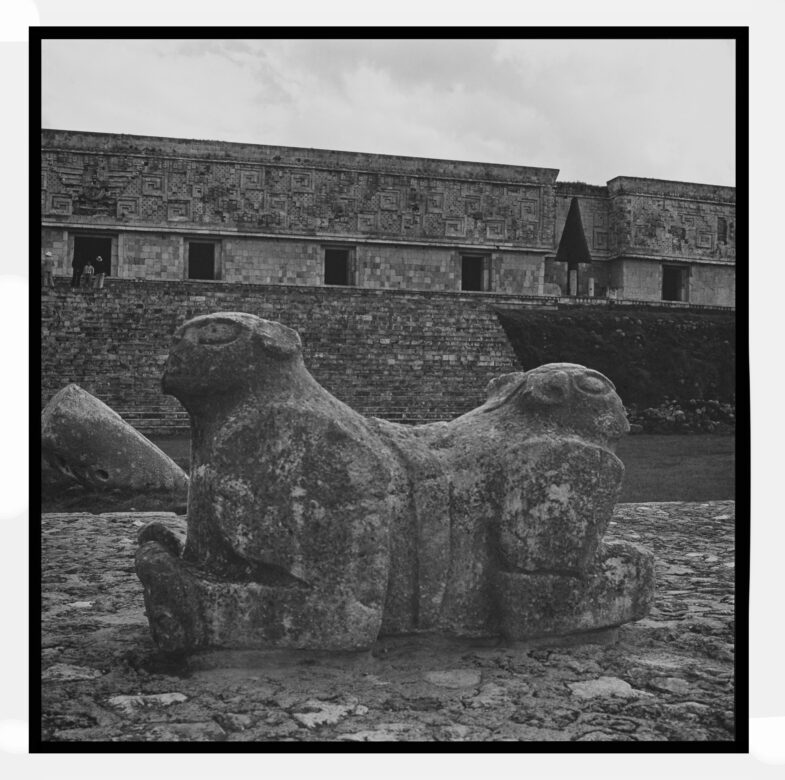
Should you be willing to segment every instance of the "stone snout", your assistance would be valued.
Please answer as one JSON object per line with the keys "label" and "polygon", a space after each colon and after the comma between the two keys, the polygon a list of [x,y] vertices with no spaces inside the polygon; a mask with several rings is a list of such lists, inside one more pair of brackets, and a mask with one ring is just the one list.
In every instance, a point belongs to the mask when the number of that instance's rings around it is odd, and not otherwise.
{"label": "stone snout", "polygon": [[613,451],[619,438],[629,432],[630,427],[621,401],[612,382],[599,372],[577,364],[555,363],[541,366],[524,373],[518,372],[502,376],[489,383],[486,404],[480,408],[484,411],[494,411],[505,406],[515,408],[527,421],[526,426],[531,432],[538,428],[563,435],[570,433],[604,446]]}
{"label": "stone snout", "polygon": [[302,345],[298,334],[286,326],[243,313],[227,313],[201,316],[188,321],[175,332],[162,377],[163,393],[176,396],[190,412],[189,406],[210,399],[211,405],[221,407],[221,394],[247,395],[255,388],[263,388],[287,372],[285,366],[291,362],[302,363]]}

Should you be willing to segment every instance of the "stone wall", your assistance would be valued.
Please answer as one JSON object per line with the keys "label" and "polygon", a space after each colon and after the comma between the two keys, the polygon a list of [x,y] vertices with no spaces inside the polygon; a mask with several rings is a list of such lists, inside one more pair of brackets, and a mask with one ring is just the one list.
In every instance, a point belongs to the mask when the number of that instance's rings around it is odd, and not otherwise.
{"label": "stone wall", "polygon": [[583,226],[592,257],[602,259],[612,255],[626,254],[655,256],[664,259],[700,260],[733,264],[736,255],[735,188],[629,177],[615,177],[604,187],[575,182],[556,183],[555,195],[554,246],[558,244],[573,197],[578,198]]}
{"label": "stone wall", "polygon": [[43,228],[41,234],[41,254],[48,251],[51,252],[55,264],[54,271],[55,275],[62,275],[70,277],[72,272],[70,263],[72,255],[69,251],[68,231],[64,229],[52,228]]}
{"label": "stone wall", "polygon": [[735,307],[736,303],[735,269],[716,265],[696,265],[691,268],[690,274],[689,289],[690,302],[698,304],[706,304]]}
{"label": "stone wall", "polygon": [[[644,371],[660,352],[666,366],[680,365],[673,355],[685,345],[668,340],[684,326],[693,329],[695,307],[655,302],[650,306],[592,298],[543,298],[486,293],[452,293],[365,289],[354,287],[320,287],[107,279],[103,291],[69,290],[67,279],[60,277],[55,292],[42,295],[42,406],[63,386],[74,381],[111,406],[143,432],[161,434],[189,428],[187,416],[178,401],[160,392],[160,379],[174,330],[188,318],[217,311],[244,311],[281,322],[300,331],[308,367],[324,387],[362,413],[405,422],[423,422],[452,418],[482,403],[489,379],[521,367],[499,319],[507,323],[510,312],[528,313],[515,345],[546,349],[524,363],[527,370],[539,362],[567,360],[587,364],[615,376],[618,366],[633,355]],[[708,325],[708,331],[696,331],[701,350],[688,353],[684,370],[708,374],[721,363],[720,354],[733,361],[733,349],[720,343],[732,330],[733,314],[709,308],[724,324],[725,331]],[[636,323],[644,316],[628,312],[650,310],[651,327],[631,340],[614,323],[619,316],[633,317]],[[588,346],[583,343],[589,330],[592,334]],[[631,401],[631,390],[620,381]],[[541,345],[542,332],[550,334]]]}
{"label": "stone wall", "polygon": [[64,385],[73,381],[101,399],[142,430],[162,432],[187,425],[187,417],[177,401],[160,393],[160,378],[175,328],[191,317],[217,311],[244,311],[281,322],[301,332],[308,368],[325,388],[362,413],[410,423],[452,418],[483,402],[485,385],[492,377],[517,369],[516,359],[490,304],[515,300],[504,296],[363,289],[191,282],[128,281],[108,278],[104,290],[69,292],[64,279],[58,279],[56,292],[42,297],[42,406]]}
{"label": "stone wall", "polygon": [[466,245],[506,245],[542,249],[552,246],[553,189],[558,170],[550,169],[265,146],[47,130],[42,132],[41,206],[43,217],[69,224],[88,224],[126,230],[138,226],[168,228],[184,232],[208,229],[272,235],[389,238],[431,243],[456,242]]}
{"label": "stone wall", "polygon": [[610,198],[610,248],[616,254],[655,257],[665,259],[700,260],[735,264],[736,252],[735,188],[625,177],[617,177],[608,183]]}
{"label": "stone wall", "polygon": [[[135,232],[121,233],[117,241],[112,242],[113,250],[112,274],[124,278],[151,278],[165,280],[178,280],[184,277],[184,243],[182,238],[178,235]],[[122,262],[118,262],[118,257],[122,257]]]}
{"label": "stone wall", "polygon": [[[625,299],[646,302],[657,302],[661,300],[663,280],[663,265],[660,261],[639,259],[628,260],[614,260],[610,262],[609,287]],[[683,264],[686,289],[686,299],[690,304],[718,306],[734,308],[736,304],[735,275],[735,268],[716,264],[694,264],[690,266]]]}
{"label": "stone wall", "polygon": [[[579,267],[577,295],[657,302],[663,294],[661,263],[690,266],[691,276],[676,295],[671,291],[673,272],[667,271],[669,296],[704,304],[733,306],[735,291],[736,229],[734,188],[618,176],[605,186],[556,181],[555,169],[206,141],[43,130],[41,157],[41,251],[52,251],[58,274],[69,275],[76,245],[82,262],[99,247],[113,278],[182,281],[192,276],[246,284],[323,285],[328,248],[348,251],[348,284],[369,288],[461,291],[461,255],[482,256],[482,282],[467,280],[467,287],[514,295],[568,294],[567,266],[554,260],[572,198],[577,198],[592,262]],[[213,244],[213,268],[189,274],[189,261],[210,264],[209,248],[192,246],[193,242]]]}
{"label": "stone wall", "polygon": [[[330,247],[352,248],[352,284],[366,288],[461,291],[461,251],[447,247],[344,243],[302,239],[226,236],[212,238],[190,237],[200,243],[209,242],[215,247],[216,279],[232,283],[318,286],[324,284],[324,250]],[[111,275],[124,279],[183,280],[188,278],[187,264],[189,237],[168,233],[128,231],[111,238]],[[542,294],[543,265],[540,256],[533,253],[509,251],[481,252],[489,258],[490,291],[531,295]],[[42,249],[53,253],[56,260],[56,275],[71,275],[70,259],[73,255],[74,236],[65,231],[43,229]]]}
{"label": "stone wall", "polygon": [[618,273],[613,276],[613,287],[618,290],[623,298],[647,301],[657,301],[661,299],[662,291],[662,270],[660,262],[651,260],[637,260],[633,262],[622,263],[614,260],[613,267],[619,269]]}
{"label": "stone wall", "polygon": [[220,245],[221,263],[220,278],[228,282],[250,284],[319,285],[323,283],[324,276],[321,246],[318,242],[297,241],[283,238],[270,240],[248,237],[227,237],[216,243]]}

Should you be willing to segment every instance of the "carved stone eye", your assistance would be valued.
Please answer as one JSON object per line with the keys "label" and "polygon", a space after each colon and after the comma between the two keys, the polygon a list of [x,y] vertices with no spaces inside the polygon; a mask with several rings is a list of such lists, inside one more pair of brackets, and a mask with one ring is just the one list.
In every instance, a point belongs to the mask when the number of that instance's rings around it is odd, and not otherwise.
{"label": "carved stone eye", "polygon": [[240,334],[240,329],[233,324],[222,322],[212,322],[199,328],[198,337],[199,344],[216,345],[226,344],[236,339]]}
{"label": "carved stone eye", "polygon": [[594,395],[602,395],[608,393],[610,389],[609,384],[603,379],[595,375],[583,374],[576,377],[575,382],[576,386],[581,390],[586,393]]}

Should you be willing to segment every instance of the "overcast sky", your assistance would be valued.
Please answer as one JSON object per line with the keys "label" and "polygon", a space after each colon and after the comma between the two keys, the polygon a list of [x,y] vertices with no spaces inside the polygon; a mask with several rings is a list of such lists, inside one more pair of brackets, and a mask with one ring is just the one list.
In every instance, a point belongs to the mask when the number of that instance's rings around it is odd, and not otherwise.
{"label": "overcast sky", "polygon": [[619,174],[735,186],[734,45],[732,41],[626,40],[208,40],[44,40],[42,63],[42,122],[49,128],[220,140],[560,168],[559,180],[602,184]]}

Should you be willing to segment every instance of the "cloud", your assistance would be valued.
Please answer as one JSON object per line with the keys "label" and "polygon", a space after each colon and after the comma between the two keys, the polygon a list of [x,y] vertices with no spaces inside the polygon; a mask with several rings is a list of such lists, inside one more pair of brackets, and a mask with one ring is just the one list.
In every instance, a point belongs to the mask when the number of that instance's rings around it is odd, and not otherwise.
{"label": "cloud", "polygon": [[43,106],[47,120],[60,127],[288,145],[561,168],[561,178],[602,183],[617,175],[653,176],[727,184],[733,179],[733,48],[725,41],[472,40],[234,40],[206,39],[166,41],[44,41]]}

